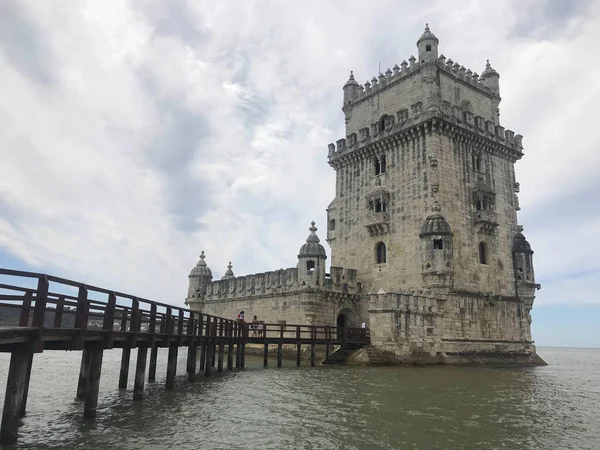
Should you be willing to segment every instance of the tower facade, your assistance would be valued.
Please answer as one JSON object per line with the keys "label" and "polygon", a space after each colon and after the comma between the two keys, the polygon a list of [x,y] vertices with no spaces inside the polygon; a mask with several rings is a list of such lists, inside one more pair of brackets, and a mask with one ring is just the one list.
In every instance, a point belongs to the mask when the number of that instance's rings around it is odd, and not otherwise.
{"label": "tower facade", "polygon": [[[413,56],[360,86],[352,73],[344,88],[343,109],[347,136],[328,146],[328,162],[336,172],[336,195],[328,209],[328,242],[331,247],[332,265],[355,268],[365,291],[371,294],[371,329],[381,309],[389,310],[390,293],[417,292],[437,296],[433,306],[425,306],[439,314],[438,318],[422,319],[423,327],[431,329],[423,336],[458,342],[465,337],[520,342],[525,349],[530,344],[529,315],[538,285],[534,280],[531,248],[521,233],[517,220],[518,201],[514,165],[523,155],[522,136],[504,128],[499,121],[499,74],[488,62],[481,76],[438,53],[439,40],[426,25],[425,33],[417,40],[418,59]],[[398,325],[398,312],[391,319],[395,324],[391,338],[397,342]],[[452,330],[451,320],[461,323],[460,330]]]}

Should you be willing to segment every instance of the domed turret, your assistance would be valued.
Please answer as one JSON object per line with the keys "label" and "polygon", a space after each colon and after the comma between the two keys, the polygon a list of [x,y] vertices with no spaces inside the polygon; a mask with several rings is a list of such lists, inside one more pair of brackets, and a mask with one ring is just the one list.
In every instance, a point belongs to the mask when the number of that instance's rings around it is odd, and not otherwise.
{"label": "domed turret", "polygon": [[224,280],[228,279],[235,278],[235,276],[232,270],[232,266],[233,268],[231,261],[228,263],[227,270],[224,275],[221,279]]}
{"label": "domed turret", "polygon": [[323,258],[327,258],[325,248],[320,244],[320,240],[316,234],[317,229],[315,226],[315,222],[313,221],[309,229],[311,232],[307,239],[305,244],[301,247],[297,258],[308,257]]}
{"label": "domed turret", "polygon": [[513,255],[515,266],[516,276],[517,282],[535,283],[533,268],[532,256],[534,252],[532,251],[531,246],[522,233],[523,229],[523,226],[518,226],[518,230],[513,241]]}
{"label": "domed turret", "polygon": [[436,62],[438,57],[438,48],[439,40],[430,30],[428,24],[426,24],[425,31],[418,40],[417,43],[419,58],[420,63]]}
{"label": "domed turret", "polygon": [[350,76],[348,80],[343,87],[344,94],[342,111],[344,112],[347,118],[349,118],[352,109],[352,105],[354,101],[358,98],[359,86],[354,77],[352,70]]}
{"label": "domed turret", "polygon": [[189,279],[188,298],[193,297],[191,296],[198,293],[199,291],[201,295],[204,295],[206,291],[206,285],[212,281],[212,272],[210,268],[206,265],[204,251],[202,251],[200,255],[200,259],[194,268],[190,271]]}
{"label": "domed turret", "polygon": [[487,59],[486,67],[479,78],[482,83],[489,88],[492,94],[492,114],[495,119],[496,123],[499,124],[499,104],[501,100],[499,89],[499,79],[500,75],[496,70],[492,68],[488,60]]}
{"label": "domed turret", "polygon": [[316,234],[317,229],[313,220],[309,229],[311,232],[307,239],[305,244],[301,246],[298,256],[298,263],[297,267],[299,284],[309,287],[323,286],[325,279],[325,263],[327,256],[324,247],[320,244],[320,240]]}
{"label": "domed turret", "polygon": [[432,214],[427,216],[422,226],[419,236],[421,240],[422,268],[422,275],[425,283],[429,288],[443,290],[451,287],[453,279],[453,234],[450,226],[442,214],[439,204],[435,201],[432,207]]}
{"label": "domed turret", "polygon": [[422,226],[421,231],[419,236],[422,238],[428,236],[436,235],[443,236],[453,236],[450,226],[447,222],[443,215],[441,215],[441,209],[438,203],[434,202],[432,209],[433,214],[426,217],[425,221]]}
{"label": "domed turret", "polygon": [[523,234],[519,231],[515,236],[513,250],[515,253],[532,254],[534,253],[531,248],[531,246]]}

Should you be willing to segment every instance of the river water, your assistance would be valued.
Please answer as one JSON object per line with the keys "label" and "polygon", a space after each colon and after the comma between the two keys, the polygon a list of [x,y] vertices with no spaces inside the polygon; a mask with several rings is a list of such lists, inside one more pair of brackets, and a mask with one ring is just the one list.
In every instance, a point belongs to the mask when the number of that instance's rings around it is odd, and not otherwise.
{"label": "river water", "polygon": [[[284,368],[262,368],[262,359],[248,356],[245,371],[219,374],[188,384],[185,375],[185,351],[180,352],[177,383],[173,391],[164,390],[166,352],[160,351],[156,383],[146,384],[144,401],[132,401],[132,378],[136,351],[132,352],[129,389],[117,390],[120,355],[119,350],[105,351],[97,420],[87,421],[82,418],[82,402],[74,399],[81,352],[46,352],[34,357],[27,414],[20,429],[19,444],[2,449],[220,449],[574,449],[600,449],[600,349],[538,348],[540,354],[550,365],[546,367],[515,369],[460,368],[446,366],[424,367],[356,367],[324,366],[295,368],[295,361],[284,361]],[[0,358],[0,406],[4,400],[8,355],[2,354]]]}

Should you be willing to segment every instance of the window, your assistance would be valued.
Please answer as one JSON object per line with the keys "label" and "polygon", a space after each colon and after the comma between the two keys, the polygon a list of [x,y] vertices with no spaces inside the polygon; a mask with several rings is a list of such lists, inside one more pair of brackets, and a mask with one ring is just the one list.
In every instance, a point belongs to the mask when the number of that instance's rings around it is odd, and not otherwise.
{"label": "window", "polygon": [[385,173],[386,171],[386,155],[384,154],[385,155],[381,155],[380,166],[380,173]]}
{"label": "window", "polygon": [[426,52],[430,52],[431,50],[431,45],[426,45]]}
{"label": "window", "polygon": [[383,242],[379,242],[376,246],[376,260],[378,264],[382,264],[386,263],[386,247],[384,243]]}
{"label": "window", "polygon": [[482,170],[482,165],[481,156],[477,154],[474,154],[472,158],[473,169],[478,172],[481,172]]}
{"label": "window", "polygon": [[379,129],[380,131],[384,131],[385,129],[385,120],[387,116],[388,115],[383,115],[385,116],[382,116],[379,122]]}
{"label": "window", "polygon": [[441,239],[433,239],[433,248],[436,249],[443,249],[443,240]]}
{"label": "window", "polygon": [[479,245],[479,260],[480,264],[488,264],[487,246],[484,242],[480,242]]}
{"label": "window", "polygon": [[378,158],[375,157],[373,161],[374,167],[374,173],[375,175],[379,175],[381,172],[381,166]]}
{"label": "window", "polygon": [[314,270],[315,268],[315,262],[312,260],[308,260],[306,264],[307,266],[307,270],[310,271]]}
{"label": "window", "polygon": [[382,210],[382,204],[378,199],[375,203],[375,212],[381,212]]}
{"label": "window", "polygon": [[335,229],[335,219],[330,219],[329,222],[329,231],[334,231]]}

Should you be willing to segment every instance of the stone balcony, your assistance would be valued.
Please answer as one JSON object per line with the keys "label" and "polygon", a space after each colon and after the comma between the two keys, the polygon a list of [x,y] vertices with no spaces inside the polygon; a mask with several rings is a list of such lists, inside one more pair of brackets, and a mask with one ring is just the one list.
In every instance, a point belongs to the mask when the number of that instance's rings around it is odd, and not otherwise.
{"label": "stone balcony", "polygon": [[475,216],[474,223],[482,232],[489,233],[493,232],[498,225],[496,212],[488,210],[479,210],[475,212]]}
{"label": "stone balcony", "polygon": [[384,234],[388,233],[389,229],[389,224],[390,220],[389,213],[385,211],[378,212],[368,211],[365,225],[368,231],[371,236],[375,236]]}

